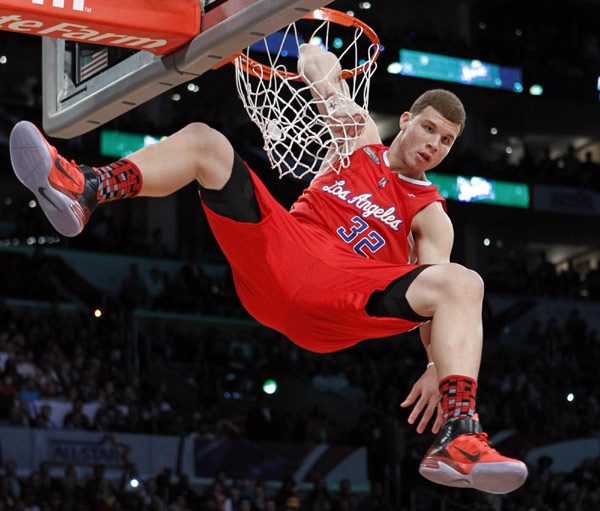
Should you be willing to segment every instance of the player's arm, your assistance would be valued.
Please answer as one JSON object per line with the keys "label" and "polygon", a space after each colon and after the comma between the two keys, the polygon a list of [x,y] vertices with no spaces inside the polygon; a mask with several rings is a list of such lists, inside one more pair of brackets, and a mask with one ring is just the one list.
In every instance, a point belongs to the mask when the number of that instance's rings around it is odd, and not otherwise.
{"label": "player's arm", "polygon": [[[416,245],[417,260],[418,264],[430,264],[449,263],[454,236],[452,223],[439,202],[435,202],[428,205],[415,215],[411,228]],[[431,322],[427,322],[420,327],[420,335],[427,354],[428,364],[424,373],[413,386],[410,393],[400,406],[407,407],[417,401],[408,418],[410,424],[414,423],[422,412],[422,416],[417,427],[417,432],[422,433],[438,407],[439,397],[437,369],[432,363],[430,351]],[[436,434],[442,422],[442,416],[438,412],[432,430]]]}
{"label": "player's arm", "polygon": [[327,119],[334,128],[334,133],[339,125],[345,127],[339,129],[339,135],[354,137],[358,135],[355,147],[359,147],[371,144],[380,144],[381,140],[375,123],[365,110],[358,106],[351,97],[347,83],[342,78],[342,71],[338,59],[334,54],[314,45],[304,44],[299,47],[298,72],[305,83],[310,86],[311,93],[316,102],[319,112]]}
{"label": "player's arm", "polygon": [[452,224],[448,216],[442,206],[441,202],[433,202],[422,209],[414,216],[411,228],[412,233],[415,240],[417,259],[418,264],[434,264],[449,263],[454,239],[454,232]]}

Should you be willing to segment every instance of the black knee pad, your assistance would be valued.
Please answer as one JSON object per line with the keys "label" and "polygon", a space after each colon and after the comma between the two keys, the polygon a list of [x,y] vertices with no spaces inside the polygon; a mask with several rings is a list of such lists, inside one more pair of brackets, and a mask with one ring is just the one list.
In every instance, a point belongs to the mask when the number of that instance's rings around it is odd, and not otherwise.
{"label": "black knee pad", "polygon": [[250,173],[247,167],[237,152],[234,152],[234,159],[231,176],[227,182],[221,190],[206,189],[199,184],[199,190],[202,201],[209,209],[221,216],[226,217],[239,222],[254,223],[260,222],[261,218],[260,209],[256,199],[254,187]]}
{"label": "black knee pad", "polygon": [[410,306],[406,298],[406,293],[410,285],[419,274],[430,265],[422,265],[393,282],[385,289],[381,291],[375,291],[370,297],[365,307],[366,312],[373,317],[392,317],[417,322],[429,321],[432,317],[424,317],[416,313]]}

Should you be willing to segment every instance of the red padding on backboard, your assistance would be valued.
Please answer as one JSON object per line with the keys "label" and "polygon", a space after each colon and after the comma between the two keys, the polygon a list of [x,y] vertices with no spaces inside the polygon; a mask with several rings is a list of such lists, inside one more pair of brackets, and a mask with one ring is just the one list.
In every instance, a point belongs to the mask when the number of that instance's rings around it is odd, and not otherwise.
{"label": "red padding on backboard", "polygon": [[200,0],[0,0],[0,30],[6,30],[20,33],[66,39],[95,44],[116,46],[146,50],[158,55],[168,54],[189,41],[199,33],[201,13]]}

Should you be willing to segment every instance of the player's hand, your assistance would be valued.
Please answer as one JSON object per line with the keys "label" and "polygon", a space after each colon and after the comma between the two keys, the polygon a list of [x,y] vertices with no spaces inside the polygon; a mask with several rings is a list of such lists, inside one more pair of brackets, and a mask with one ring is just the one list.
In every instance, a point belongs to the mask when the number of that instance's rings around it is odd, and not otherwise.
{"label": "player's hand", "polygon": [[367,111],[357,105],[352,99],[340,94],[336,94],[325,100],[325,106],[327,113],[325,117],[334,139],[356,139],[360,137],[364,131],[369,117]]}
{"label": "player's hand", "polygon": [[413,386],[410,392],[406,398],[400,405],[402,407],[408,407],[417,401],[408,419],[408,423],[413,424],[423,412],[423,414],[417,428],[417,433],[423,433],[434,414],[437,413],[435,421],[432,427],[432,431],[434,434],[438,432],[442,423],[442,414],[439,408],[439,398],[438,377],[435,365],[430,365]]}

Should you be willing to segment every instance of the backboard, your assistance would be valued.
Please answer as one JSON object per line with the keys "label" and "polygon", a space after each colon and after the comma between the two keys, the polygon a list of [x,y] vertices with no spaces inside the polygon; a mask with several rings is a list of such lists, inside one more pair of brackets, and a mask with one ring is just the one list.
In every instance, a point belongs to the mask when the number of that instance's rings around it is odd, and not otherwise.
{"label": "backboard", "polygon": [[70,138],[86,133],[176,86],[191,80],[209,70],[238,51],[301,18],[309,12],[328,4],[332,0],[208,0],[205,5],[199,34],[175,51],[161,56],[146,51],[122,47],[95,45],[57,38],[43,38],[42,49],[43,111],[43,128],[48,135],[61,138]]}

